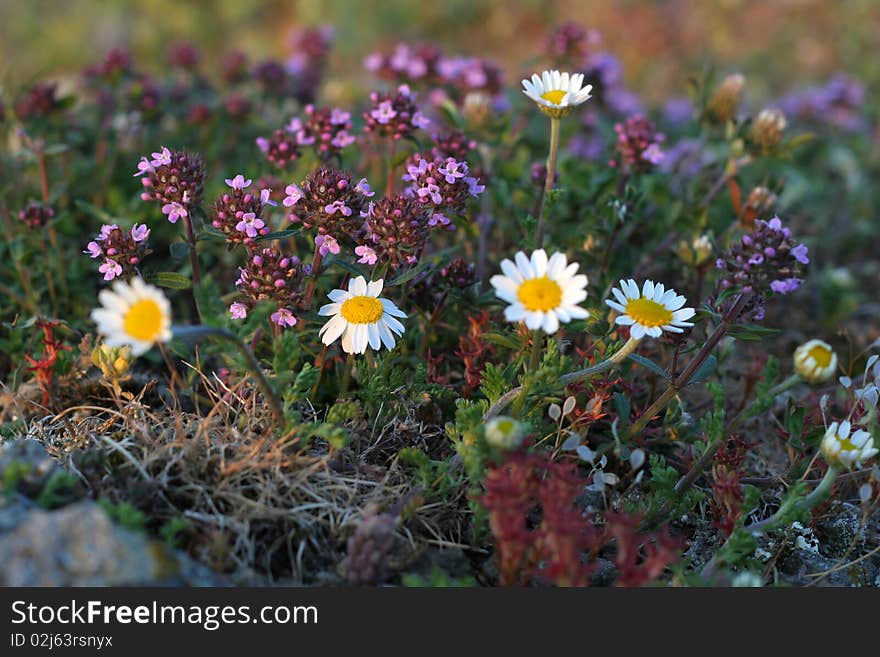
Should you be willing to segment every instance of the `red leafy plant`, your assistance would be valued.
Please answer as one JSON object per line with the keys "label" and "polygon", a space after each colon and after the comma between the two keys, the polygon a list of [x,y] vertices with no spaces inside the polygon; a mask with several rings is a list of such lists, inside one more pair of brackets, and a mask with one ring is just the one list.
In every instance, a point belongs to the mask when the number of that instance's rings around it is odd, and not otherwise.
{"label": "red leafy plant", "polygon": [[577,508],[576,501],[586,484],[578,475],[574,464],[552,461],[545,457],[521,450],[507,456],[503,462],[490,466],[484,481],[485,492],[480,501],[488,511],[498,562],[500,583],[507,586],[546,582],[561,586],[587,586],[596,565],[595,558],[613,542],[617,547],[613,559],[618,572],[616,584],[620,586],[642,586],[658,578],[677,559],[682,544],[665,530],[650,535],[637,532],[642,516],[638,514],[607,512],[604,527],[599,528]]}

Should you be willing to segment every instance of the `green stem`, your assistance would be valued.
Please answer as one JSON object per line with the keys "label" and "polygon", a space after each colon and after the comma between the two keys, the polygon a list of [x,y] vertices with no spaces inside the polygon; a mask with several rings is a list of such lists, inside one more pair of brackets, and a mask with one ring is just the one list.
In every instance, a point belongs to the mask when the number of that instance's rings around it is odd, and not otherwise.
{"label": "green stem", "polygon": [[[566,385],[594,376],[610,369],[621,362],[634,351],[640,340],[631,337],[620,350],[607,359],[592,366],[563,375],[559,378],[559,382]],[[523,393],[525,386],[521,386],[512,389],[500,397],[487,410],[483,417],[484,422],[500,414],[506,407]]]}
{"label": "green stem", "polygon": [[284,427],[285,419],[282,403],[273,388],[252,351],[241,339],[237,334],[222,328],[197,325],[195,326],[180,326],[172,327],[172,333],[175,338],[194,340],[204,337],[210,337],[222,339],[233,344],[245,359],[249,369],[269,404],[275,419],[279,426]]}
{"label": "green stem", "polygon": [[[747,526],[743,529],[754,537],[778,528],[787,518],[791,517],[792,511],[797,510],[802,512],[810,511],[816,506],[826,500],[831,493],[840,472],[836,467],[830,465],[825,475],[818,485],[806,498],[792,500],[782,506],[770,517]],[[701,575],[704,579],[708,579],[714,571],[717,565],[717,555],[724,550],[730,540],[730,536],[702,570]]]}
{"label": "green stem", "polygon": [[667,388],[661,395],[639,418],[632,426],[627,435],[632,437],[644,430],[649,422],[660,413],[679,392],[686,387],[694,375],[708,358],[714,348],[718,344],[732,324],[738,317],[747,299],[746,295],[741,294],[736,299],[719,324],[703,345],[698,353],[688,364],[679,376],[671,382]]}
{"label": "green stem", "polygon": [[348,391],[350,385],[354,359],[354,354],[347,354],[346,360],[343,373],[343,377],[340,389],[339,397],[345,396]]}
{"label": "green stem", "polygon": [[536,222],[535,244],[535,248],[542,248],[545,229],[545,210],[549,195],[553,188],[556,173],[559,143],[560,137],[560,118],[551,118],[551,130],[549,152],[547,160],[547,170],[542,201]]}

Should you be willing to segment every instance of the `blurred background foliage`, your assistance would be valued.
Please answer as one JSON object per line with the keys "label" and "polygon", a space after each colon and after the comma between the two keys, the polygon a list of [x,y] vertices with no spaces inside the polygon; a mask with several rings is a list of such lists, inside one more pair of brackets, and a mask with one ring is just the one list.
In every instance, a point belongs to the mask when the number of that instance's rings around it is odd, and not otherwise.
{"label": "blurred background foliage", "polygon": [[710,61],[723,70],[735,68],[751,78],[750,93],[755,97],[773,97],[782,89],[822,80],[836,70],[849,70],[869,86],[880,79],[880,4],[875,0],[722,0],[714,3],[694,0],[619,0],[615,2],[588,0],[547,0],[411,2],[400,0],[247,0],[231,0],[126,2],[121,0],[0,0],[0,82],[16,87],[47,75],[73,74],[114,46],[127,45],[145,71],[161,69],[166,46],[184,39],[202,48],[207,65],[229,49],[241,48],[255,58],[281,54],[292,30],[303,26],[333,25],[335,36],[330,69],[340,82],[352,82],[362,75],[364,54],[400,41],[429,40],[451,53],[497,58],[514,81],[537,51],[549,28],[569,19],[601,32],[605,48],[621,58],[628,82],[650,101],[684,92],[687,78]]}

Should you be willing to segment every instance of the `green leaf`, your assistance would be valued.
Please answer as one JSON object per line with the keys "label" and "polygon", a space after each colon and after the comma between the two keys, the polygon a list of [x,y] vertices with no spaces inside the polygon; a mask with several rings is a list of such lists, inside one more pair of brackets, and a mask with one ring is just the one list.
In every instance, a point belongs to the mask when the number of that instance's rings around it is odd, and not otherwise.
{"label": "green leaf", "polygon": [[638,364],[649,369],[657,374],[667,380],[672,380],[669,375],[661,366],[649,359],[634,353],[627,357]]}
{"label": "green leaf", "polygon": [[688,382],[689,385],[703,381],[709,378],[716,369],[717,367],[717,359],[714,355],[710,354],[704,363],[701,365]]}
{"label": "green leaf", "polygon": [[333,258],[325,261],[328,269],[334,265],[355,276],[364,276],[367,280],[371,280],[369,274],[355,263],[341,258]]}
{"label": "green leaf", "polygon": [[190,279],[176,272],[158,272],[152,278],[153,282],[157,285],[164,288],[182,290],[191,288],[191,283]]}
{"label": "green leaf", "polygon": [[259,236],[254,240],[257,242],[285,239],[295,236],[301,233],[302,229],[288,229],[284,230],[272,232],[265,235]]}
{"label": "green leaf", "polygon": [[171,257],[179,261],[183,261],[188,257],[189,251],[189,245],[185,242],[179,241],[171,243],[169,250]]}
{"label": "green leaf", "polygon": [[411,280],[422,273],[433,267],[433,262],[424,262],[402,273],[395,277],[386,284],[389,286],[395,286],[400,285]]}
{"label": "green leaf", "polygon": [[487,341],[494,344],[508,348],[515,351],[520,349],[521,347],[520,341],[510,336],[496,333],[487,333],[482,334],[482,338]]}
{"label": "green leaf", "polygon": [[727,332],[728,335],[736,339],[747,341],[761,341],[767,338],[779,334],[780,330],[767,328],[756,324],[738,324],[731,327]]}
{"label": "green leaf", "polygon": [[119,223],[118,219],[108,213],[81,199],[78,199],[74,201],[75,206],[84,212],[95,217],[104,223],[110,224]]}

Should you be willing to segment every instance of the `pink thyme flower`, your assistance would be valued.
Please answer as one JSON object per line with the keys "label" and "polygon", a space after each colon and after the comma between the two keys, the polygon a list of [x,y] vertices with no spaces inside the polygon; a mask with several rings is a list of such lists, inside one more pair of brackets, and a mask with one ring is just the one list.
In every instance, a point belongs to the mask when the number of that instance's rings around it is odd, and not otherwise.
{"label": "pink thyme flower", "polygon": [[378,107],[370,112],[370,115],[379,123],[384,125],[389,123],[391,119],[395,117],[397,113],[393,108],[392,102],[390,100],[386,100],[379,103]]}
{"label": "pink thyme flower", "polygon": [[378,257],[376,251],[370,247],[365,245],[360,245],[355,248],[355,254],[359,256],[357,263],[373,265],[377,262]]}
{"label": "pink thyme flower", "polygon": [[237,174],[234,178],[230,179],[225,179],[226,184],[233,189],[238,190],[242,190],[250,186],[252,182],[251,178],[246,180],[242,174]]}
{"label": "pink thyme flower", "polygon": [[285,188],[286,196],[283,201],[283,205],[286,207],[292,207],[301,200],[304,196],[302,189],[297,184],[291,184]]}
{"label": "pink thyme flower", "polygon": [[366,178],[362,178],[355,187],[356,191],[367,197],[373,197],[375,194],[375,192],[371,190]]}
{"label": "pink thyme flower", "polygon": [[230,314],[233,319],[242,319],[246,318],[247,314],[247,307],[244,303],[236,302],[232,303],[229,309]]}
{"label": "pink thyme flower", "polygon": [[278,205],[277,201],[271,200],[272,189],[265,188],[261,189],[260,198],[260,202],[265,205],[277,206]]}
{"label": "pink thyme flower", "polygon": [[168,220],[172,223],[176,223],[180,217],[188,217],[188,211],[181,203],[175,202],[162,205],[162,213],[168,215]]}
{"label": "pink thyme flower", "polygon": [[88,242],[87,249],[84,253],[89,253],[91,258],[95,258],[99,257],[103,255],[103,249],[96,241]]}
{"label": "pink thyme flower", "polygon": [[334,215],[337,211],[347,217],[352,215],[352,209],[345,204],[343,200],[336,200],[331,203],[325,206],[324,211],[329,215]]}
{"label": "pink thyme flower", "polygon": [[271,314],[270,318],[273,323],[282,327],[292,327],[296,325],[297,319],[290,310],[283,308],[279,308],[277,311]]}
{"label": "pink thyme flower", "polygon": [[132,228],[130,233],[132,238],[135,243],[138,243],[144,241],[149,237],[150,233],[150,229],[144,224],[135,224]]}
{"label": "pink thyme flower", "polygon": [[110,281],[122,274],[122,268],[120,264],[111,259],[107,258],[99,268],[99,272],[104,273],[104,281]]}
{"label": "pink thyme flower", "polygon": [[243,232],[250,238],[256,238],[260,230],[265,227],[265,223],[252,212],[249,212],[244,214],[236,225],[236,230]]}
{"label": "pink thyme flower", "polygon": [[315,243],[318,248],[321,255],[324,256],[330,253],[336,255],[340,254],[340,247],[337,240],[332,235],[317,235],[315,238]]}

